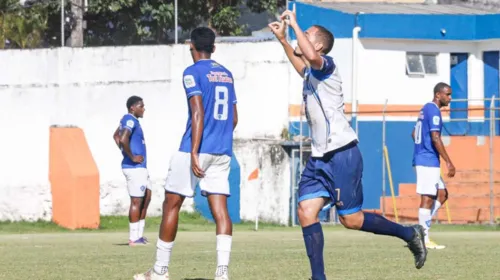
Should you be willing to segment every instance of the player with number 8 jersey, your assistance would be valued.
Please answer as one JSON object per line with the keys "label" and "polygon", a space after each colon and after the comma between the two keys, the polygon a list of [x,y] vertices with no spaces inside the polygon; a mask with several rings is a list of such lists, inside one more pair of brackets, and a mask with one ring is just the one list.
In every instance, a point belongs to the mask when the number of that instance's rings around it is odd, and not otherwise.
{"label": "player with number 8 jersey", "polygon": [[194,196],[195,188],[199,184],[202,195],[207,197],[208,203],[216,225],[216,238],[217,264],[214,280],[229,280],[229,265],[232,242],[232,223],[228,213],[227,198],[230,194],[229,177],[233,137],[233,131],[237,124],[238,118],[233,76],[224,66],[211,59],[211,55],[215,50],[215,32],[207,27],[197,27],[191,33],[190,51],[194,64],[186,68],[183,74],[183,85],[187,97],[189,111],[187,125],[178,151],[172,156],[165,185],[165,195],[162,219],[157,247],[156,260],[154,267],[144,273],[135,275],[134,280],[170,280],[169,268],[170,258],[178,226],[179,213],[185,198]]}
{"label": "player with number 8 jersey", "polygon": [[[183,76],[183,83],[188,99],[195,95],[201,95],[202,97],[204,112],[204,131],[200,145],[200,154],[205,154],[232,155],[233,125],[233,104],[237,103],[234,86],[232,73],[223,66],[211,59],[202,59],[185,69]],[[186,130],[181,142],[180,152],[191,153],[191,113],[188,118]]]}

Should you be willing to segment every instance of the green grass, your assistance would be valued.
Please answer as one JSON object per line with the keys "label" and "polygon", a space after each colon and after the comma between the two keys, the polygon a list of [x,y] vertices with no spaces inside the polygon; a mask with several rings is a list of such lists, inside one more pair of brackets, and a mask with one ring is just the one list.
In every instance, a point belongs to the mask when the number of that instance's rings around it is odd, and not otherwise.
{"label": "green grass", "polygon": [[[20,222],[0,222],[0,234],[29,233],[44,233],[67,232],[122,232],[128,230],[128,218],[124,216],[101,216],[100,228],[96,230],[84,229],[80,229],[72,231],[61,227],[54,223],[45,221],[29,222],[22,221]],[[181,212],[179,220],[179,231],[210,231],[214,229],[213,223],[208,221],[197,213],[189,213]],[[500,231],[500,224],[494,225],[478,225],[474,224],[468,225],[458,225],[436,224],[432,226],[434,231]],[[270,230],[294,230],[293,228],[269,223],[259,223],[259,229]],[[161,217],[147,217],[146,230],[158,229],[161,222]],[[254,230],[254,222],[243,222],[234,226],[235,230]],[[342,230],[342,226],[331,226],[332,230]]]}
{"label": "green grass", "polygon": [[[497,265],[500,258],[500,232],[433,232],[433,239],[448,246],[445,250],[430,251],[425,266],[419,270],[415,269],[412,256],[408,249],[403,247],[403,243],[398,239],[351,231],[337,229],[341,227],[325,227],[325,264],[328,279],[385,280],[453,280],[470,279],[483,280],[500,279],[500,270]],[[152,266],[155,256],[157,229],[153,225],[146,234],[152,242],[148,246],[131,248],[125,245],[129,234],[125,231],[111,231],[106,229],[92,232],[66,232],[38,234],[0,234],[0,279],[74,280],[115,280],[132,279],[133,274],[146,271]],[[232,280],[265,280],[269,279],[286,280],[304,280],[310,277],[309,263],[304,248],[301,232],[299,228],[286,228],[272,227],[256,232],[241,227],[234,232],[230,269],[230,275]],[[215,239],[213,232],[193,231],[185,231],[178,234],[173,252],[170,270],[172,280],[199,280],[212,279],[216,264]]]}

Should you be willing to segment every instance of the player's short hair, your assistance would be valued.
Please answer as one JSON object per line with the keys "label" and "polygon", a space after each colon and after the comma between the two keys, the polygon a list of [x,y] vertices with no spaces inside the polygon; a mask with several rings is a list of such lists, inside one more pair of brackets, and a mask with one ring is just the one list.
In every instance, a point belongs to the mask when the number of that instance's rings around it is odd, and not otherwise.
{"label": "player's short hair", "polygon": [[323,52],[324,54],[328,54],[332,49],[334,45],[334,35],[328,30],[324,27],[319,25],[313,25],[314,27],[318,29],[316,35],[321,41],[323,45]]}
{"label": "player's short hair", "polygon": [[212,53],[214,51],[215,37],[216,37],[215,32],[211,29],[207,27],[199,27],[194,29],[191,33],[190,38],[192,43],[197,51],[200,52]]}
{"label": "player's short hair", "polygon": [[436,84],[433,90],[434,95],[435,95],[440,92],[444,90],[446,88],[451,88],[448,84],[443,82],[440,82]]}
{"label": "player's short hair", "polygon": [[141,97],[137,96],[132,96],[128,98],[126,103],[127,109],[128,110],[133,106],[137,104],[139,102],[144,100]]}

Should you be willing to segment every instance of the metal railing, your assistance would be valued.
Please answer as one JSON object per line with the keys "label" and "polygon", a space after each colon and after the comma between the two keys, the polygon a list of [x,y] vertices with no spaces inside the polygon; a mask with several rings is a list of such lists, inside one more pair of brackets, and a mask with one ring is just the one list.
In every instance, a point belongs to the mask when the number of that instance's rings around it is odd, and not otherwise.
{"label": "metal railing", "polygon": [[[456,99],[451,102],[466,102],[470,104],[476,103],[478,107],[466,108],[442,108],[443,115],[450,113],[449,117],[443,118],[443,134],[448,134],[449,136],[460,135],[469,135],[468,132],[463,133],[453,134],[448,127],[455,123],[461,123],[465,125],[474,125],[480,128],[474,135],[489,138],[489,166],[488,170],[489,174],[489,224],[495,224],[495,178],[494,155],[500,151],[495,151],[494,139],[500,131],[497,130],[500,125],[500,109],[499,105],[500,101],[497,97],[481,99]],[[382,124],[382,154],[381,158],[382,172],[382,202],[381,209],[384,216],[386,215],[386,207],[385,202],[389,160],[387,143],[387,130],[388,116],[395,113],[400,116],[404,117],[405,112],[410,116],[414,116],[415,123],[420,110],[388,110],[388,100],[386,100],[381,111],[366,111],[355,112],[355,117],[351,118],[351,124],[359,136],[359,127],[358,123],[363,122],[363,117],[367,115],[379,117]],[[302,125],[300,125],[299,137],[300,145],[293,155],[300,158],[300,162],[298,174],[300,175],[303,168],[303,153],[310,151],[310,147],[306,147],[301,143],[310,135],[304,135]],[[451,112],[472,112],[475,111],[484,111],[485,113],[480,116],[476,116],[464,118],[453,117]],[[296,208],[294,208],[296,203],[295,198],[298,183],[294,177],[292,184],[294,186],[292,196],[292,225],[295,225],[295,216]],[[393,197],[394,210],[397,220],[397,207]],[[392,196],[394,196],[394,187],[391,182],[391,190]],[[346,112],[347,117],[351,116],[351,112]],[[486,104],[480,108],[478,103]],[[335,214],[334,209],[332,209],[332,218]],[[448,220],[451,221],[450,215],[448,213]],[[301,115],[301,124],[303,123],[303,119]],[[409,121],[407,117],[405,121]],[[388,181],[392,181],[391,177]]]}

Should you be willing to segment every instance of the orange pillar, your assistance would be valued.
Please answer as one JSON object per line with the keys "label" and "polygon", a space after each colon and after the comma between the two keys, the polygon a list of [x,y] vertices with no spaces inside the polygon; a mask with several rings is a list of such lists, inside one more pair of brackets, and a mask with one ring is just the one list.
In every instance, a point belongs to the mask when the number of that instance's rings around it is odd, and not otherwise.
{"label": "orange pillar", "polygon": [[52,221],[65,228],[72,229],[83,228],[98,229],[100,221],[100,195],[99,174],[97,166],[93,158],[86,140],[83,130],[79,128],[73,128],[51,127],[50,132],[49,179],[51,184],[52,198]]}

